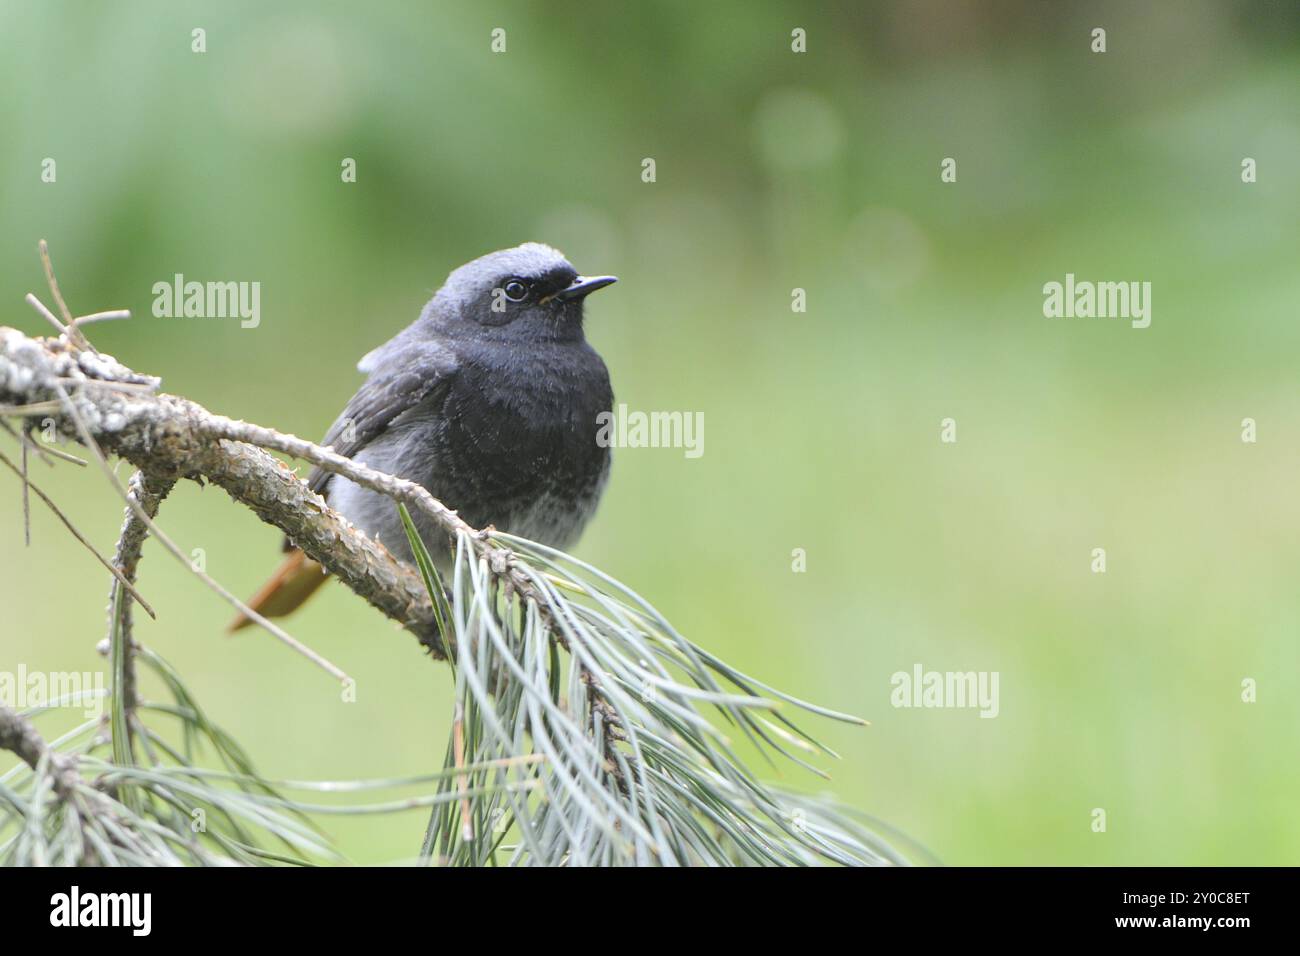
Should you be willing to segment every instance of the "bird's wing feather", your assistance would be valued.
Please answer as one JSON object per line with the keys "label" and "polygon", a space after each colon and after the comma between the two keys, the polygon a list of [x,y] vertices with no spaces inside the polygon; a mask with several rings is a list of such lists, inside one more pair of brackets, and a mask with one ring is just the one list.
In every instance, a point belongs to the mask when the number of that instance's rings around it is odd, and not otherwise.
{"label": "bird's wing feather", "polygon": [[[365,361],[370,370],[370,377],[347,404],[321,443],[333,446],[335,452],[346,457],[352,457],[382,433],[398,416],[423,402],[434,400],[448,388],[458,369],[457,358],[447,349],[434,341],[409,345],[384,356],[383,366],[377,361]],[[317,467],[309,475],[308,484],[313,491],[324,494],[332,473]],[[368,355],[368,360],[386,347],[381,347]]]}

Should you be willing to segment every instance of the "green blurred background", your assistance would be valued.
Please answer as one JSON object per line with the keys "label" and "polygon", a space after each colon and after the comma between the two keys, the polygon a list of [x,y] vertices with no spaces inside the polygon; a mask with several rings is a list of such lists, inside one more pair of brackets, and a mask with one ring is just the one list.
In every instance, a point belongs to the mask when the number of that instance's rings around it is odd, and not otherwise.
{"label": "green blurred background", "polygon": [[[588,334],[611,368],[618,400],[636,409],[704,412],[704,457],[663,449],[621,450],[602,509],[576,552],[650,596],[681,630],[740,668],[798,695],[869,718],[869,729],[812,724],[841,754],[830,788],[955,864],[1282,864],[1300,860],[1298,653],[1300,277],[1300,4],[643,3],[88,3],[0,1],[0,5],[0,322],[44,333],[21,296],[44,289],[35,243],[46,237],[73,311],[129,307],[136,317],[92,329],[97,346],[216,411],[317,438],[360,382],[354,361],[408,323],[453,266],[492,249],[535,239],[561,247],[580,269],[623,278],[589,305]],[[275,778],[366,778],[425,772],[441,764],[449,719],[450,677],[390,624],[336,586],[291,620],[289,629],[358,678],[359,702],[342,704],[335,684],[265,635],[225,638],[227,608],[157,548],[147,548],[140,587],[160,612],[138,635],[175,664],[207,707]],[[23,549],[18,484],[0,476],[0,668],[99,670],[107,576],[37,505],[32,547]],[[164,505],[162,525],[233,591],[251,594],[278,560],[278,533],[216,491],[188,484]],[[999,671],[1001,714],[891,708],[889,675],[919,663],[928,669]],[[1042,285],[1070,272],[1082,279],[1151,281],[1153,324],[1042,317]],[[151,285],[180,272],[190,279],[262,282],[262,322],[153,318]],[[37,475],[99,547],[111,549],[122,511],[102,476],[61,465]],[[409,858],[418,848],[424,814],[324,821],[349,856],[369,863]],[[814,790],[822,784],[793,767],[780,780]],[[1109,572],[1089,573],[1092,548],[1107,548]],[[1108,53],[1089,52],[1092,27],[1107,28]],[[957,158],[958,183],[940,183],[939,162]],[[1241,158],[1258,160],[1258,183],[1241,183]],[[958,421],[958,443],[939,443],[944,417]],[[1259,443],[1240,441],[1242,418],[1257,419]],[[492,28],[507,29],[507,53],[489,52]],[[808,53],[790,52],[792,28],[807,29]],[[207,53],[190,52],[192,28],[207,29]],[[342,158],[356,158],[358,182],[340,182]],[[791,313],[792,288],[807,289],[807,313]],[[1108,833],[1091,832],[1092,808],[1106,808]],[[1245,677],[1259,682],[1258,703],[1240,702]],[[807,573],[791,572],[791,549],[807,549]],[[641,182],[642,158],[657,160],[657,183]],[[44,158],[57,160],[57,183],[40,182]]]}

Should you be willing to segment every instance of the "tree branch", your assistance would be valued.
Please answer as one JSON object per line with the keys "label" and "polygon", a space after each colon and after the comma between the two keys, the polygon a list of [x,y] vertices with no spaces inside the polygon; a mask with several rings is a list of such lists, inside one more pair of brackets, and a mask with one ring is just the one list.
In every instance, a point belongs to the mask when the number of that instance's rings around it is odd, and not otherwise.
{"label": "tree branch", "polygon": [[[173,479],[152,477],[143,471],[136,471],[128,482],[128,494],[136,504],[127,506],[113,561],[116,572],[127,586],[134,584],[144,542],[148,536],[148,526],[135,511],[136,506],[151,518],[156,517],[162,501],[176,484]],[[118,629],[123,644],[124,666],[122,693],[127,710],[132,711],[137,700],[134,662],[133,619],[131,602],[123,600],[116,579],[110,589],[108,609],[108,634],[107,641],[111,642],[114,631]]]}
{"label": "tree branch", "polygon": [[14,753],[34,771],[38,770],[43,758],[48,758],[54,786],[61,796],[65,797],[71,793],[79,779],[74,759],[51,750],[39,733],[28,721],[11,709],[0,703],[0,748]]}
{"label": "tree branch", "polygon": [[[194,402],[160,392],[157,379],[135,373],[107,355],[77,349],[66,338],[32,338],[13,328],[0,327],[0,406],[39,407],[61,434],[84,444],[87,435],[104,451],[126,459],[157,483],[185,478],[209,480],[289,536],[295,543],[362,598],[415,635],[436,658],[445,655],[426,590],[419,575],[331,509],[286,466],[261,449],[222,436],[240,437],[242,428],[284,450],[301,449],[348,462],[302,440],[214,415]],[[402,481],[355,466],[366,473],[363,483]],[[439,514],[452,514],[438,503]]]}

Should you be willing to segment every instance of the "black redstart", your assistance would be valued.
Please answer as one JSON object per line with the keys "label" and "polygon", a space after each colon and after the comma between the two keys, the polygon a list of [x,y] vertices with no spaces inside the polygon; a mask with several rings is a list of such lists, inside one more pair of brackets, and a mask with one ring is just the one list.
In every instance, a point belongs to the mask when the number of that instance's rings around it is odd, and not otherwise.
{"label": "black redstart", "polygon": [[[369,376],[322,440],[356,462],[421,484],[475,528],[490,526],[561,549],[575,541],[595,509],[609,474],[610,450],[597,441],[597,416],[612,409],[612,390],[606,365],[584,337],[584,297],[616,281],[612,276],[582,277],[560,252],[543,244],[530,243],[485,255],[453,271],[413,324],[362,358],[357,367]],[[317,467],[308,478],[309,486],[357,527],[380,541],[398,558],[411,562],[412,554],[394,501]],[[286,542],[290,556],[249,604],[265,617],[281,616],[297,608],[325,579],[320,566]],[[448,568],[448,537],[418,512],[412,517],[436,562]],[[230,627],[234,631],[253,622],[241,616]]]}

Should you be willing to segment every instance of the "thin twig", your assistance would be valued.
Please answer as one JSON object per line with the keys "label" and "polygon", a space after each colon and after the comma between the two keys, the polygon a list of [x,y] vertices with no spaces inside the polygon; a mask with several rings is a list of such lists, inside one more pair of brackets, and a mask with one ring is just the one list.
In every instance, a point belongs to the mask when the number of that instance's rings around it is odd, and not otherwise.
{"label": "thin twig", "polygon": [[137,394],[154,394],[157,390],[155,385],[133,382],[86,378],[65,377],[56,379],[59,384],[80,387],[97,387],[110,391]]}
{"label": "thin twig", "polygon": [[113,486],[154,536],[171,554],[212,590],[242,613],[264,628],[288,646],[317,665],[341,682],[350,679],[344,671],[316,652],[252,609],[194,564],[129,495],[114,472],[84,420],[62,386],[56,383],[55,387],[83,442],[88,448]]}
{"label": "thin twig", "polygon": [[[133,711],[137,699],[134,662],[133,618],[130,603],[118,604],[119,593],[115,585],[110,591],[107,641],[111,644],[115,630],[123,644],[123,699],[128,712]],[[148,526],[139,520],[134,508],[127,506],[114,554],[113,565],[119,579],[129,585],[135,582],[143,545],[149,533]],[[171,479],[150,478],[142,471],[136,471],[128,481],[128,494],[150,518],[156,518],[161,503],[176,483]]]}
{"label": "thin twig", "polygon": [[[43,456],[50,456],[80,467],[88,467],[88,461],[56,448],[40,445],[31,441],[28,437],[24,435],[26,446]],[[5,424],[0,421],[0,425]]]}
{"label": "thin twig", "polygon": [[31,541],[30,508],[30,492],[31,486],[28,473],[28,446],[24,441],[21,445],[21,471],[20,476],[22,484],[22,496],[24,527],[24,542],[26,547],[30,547]]}
{"label": "thin twig", "polygon": [[10,435],[23,449],[24,453],[30,450],[35,452],[37,456],[48,466],[52,467],[54,463],[41,447],[32,444],[25,432],[21,432],[15,429],[6,422],[0,419],[0,430]]}
{"label": "thin twig", "polygon": [[109,310],[76,317],[71,324],[78,327],[84,325],[102,321],[121,320],[130,318],[131,314],[129,310]]}
{"label": "thin twig", "polygon": [[62,334],[68,334],[68,327],[62,322],[32,293],[27,293],[25,299],[37,312],[49,322]]}
{"label": "thin twig", "polygon": [[[24,445],[44,460],[46,464],[52,467],[54,463],[49,458],[56,458],[81,467],[86,467],[88,463],[83,459],[57,448],[44,446],[33,441],[26,431],[19,431],[15,429],[6,422],[0,420],[0,429],[11,435],[15,440]],[[56,410],[60,407],[58,403],[54,403]]]}
{"label": "thin twig", "polygon": [[26,474],[0,451],[0,462],[20,477],[24,483],[24,488],[30,488],[60,520],[74,537],[88,550],[120,581],[128,592],[152,618],[156,618],[156,614],[148,603],[114,565],[101,555],[98,551],[81,533],[45,492],[28,480]]}
{"label": "thin twig", "polygon": [[46,240],[41,239],[38,244],[40,256],[51,292],[64,317],[64,321],[70,323],[74,320],[63,298],[55,276]]}
{"label": "thin twig", "polygon": [[69,339],[76,347],[98,354],[97,351],[77,326],[72,314],[63,297],[54,272],[46,241],[42,239],[38,243],[40,255],[52,297],[62,313]]}
{"label": "thin twig", "polygon": [[10,405],[0,404],[0,416],[13,417],[24,417],[61,410],[61,405],[56,401],[47,401],[18,405]]}

